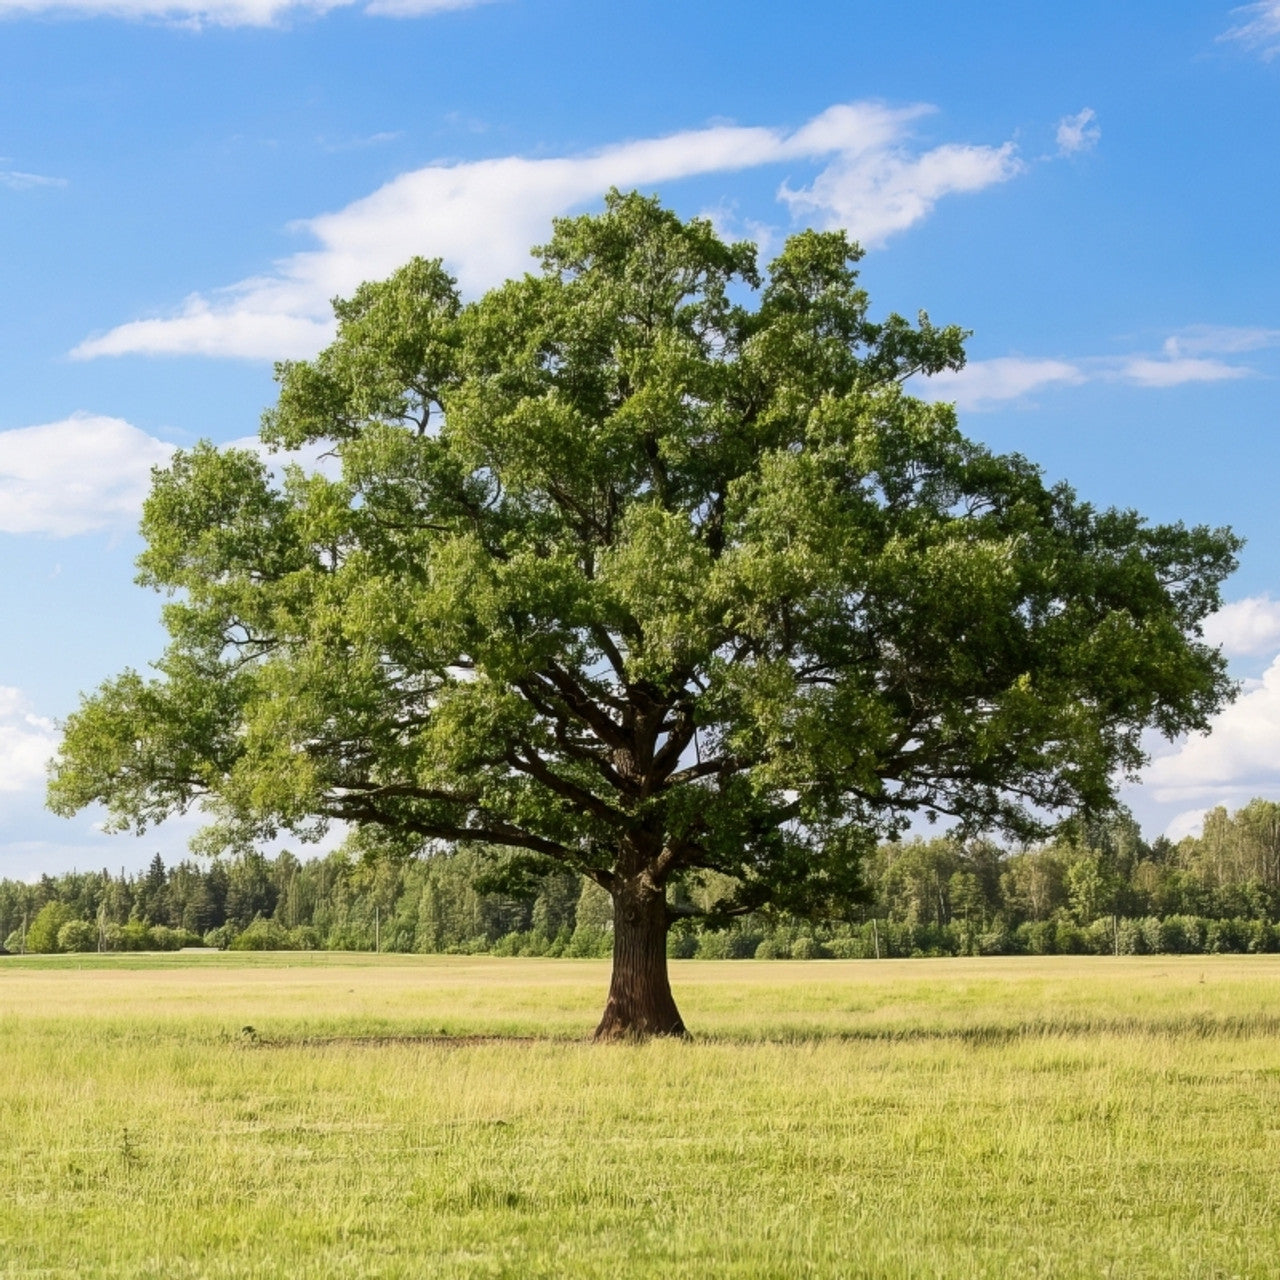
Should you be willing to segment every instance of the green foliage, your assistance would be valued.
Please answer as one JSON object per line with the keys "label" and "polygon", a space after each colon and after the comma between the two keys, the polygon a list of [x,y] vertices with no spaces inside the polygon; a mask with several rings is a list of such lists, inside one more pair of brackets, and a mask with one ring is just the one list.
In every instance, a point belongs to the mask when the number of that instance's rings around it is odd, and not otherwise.
{"label": "green foliage", "polygon": [[149,948],[161,951],[175,951],[187,946],[198,946],[202,944],[200,936],[182,928],[172,928],[158,923],[148,929]]}
{"label": "green foliage", "polygon": [[146,951],[154,949],[153,941],[150,927],[142,920],[131,920],[120,926],[108,926],[106,933],[107,946],[112,950],[135,951]]}
{"label": "green foliage", "polygon": [[613,946],[613,934],[608,930],[588,925],[584,926],[580,925],[574,931],[563,952],[564,956],[574,958],[605,958],[611,954]]}
{"label": "green foliage", "polygon": [[767,937],[759,943],[755,953],[755,958],[763,960],[778,959],[786,959],[791,957],[791,947],[785,940]]}
{"label": "green foliage", "polygon": [[98,946],[98,930],[91,922],[80,920],[69,920],[59,928],[57,938],[58,950],[64,952],[75,952],[84,953],[96,951]]}
{"label": "green foliage", "polygon": [[227,923],[206,932],[203,938],[204,946],[219,950],[227,950],[233,940],[239,932],[234,925]]}
{"label": "green foliage", "polygon": [[667,941],[667,954],[670,959],[690,959],[698,954],[699,944],[699,937],[690,929],[676,929],[669,933]]}
{"label": "green foliage", "polygon": [[[949,814],[970,829],[1041,833],[1046,814],[1107,808],[1117,780],[1143,763],[1142,733],[1201,729],[1231,691],[1222,658],[1200,636],[1239,543],[1227,531],[1149,525],[1131,511],[1096,511],[1017,455],[996,455],[960,435],[952,408],[908,397],[903,380],[963,363],[961,330],[872,317],[855,269],[861,252],[839,232],[800,234],[762,274],[750,244],[724,244],[705,219],[683,223],[654,200],[610,193],[603,215],[557,220],[536,272],[464,305],[438,262],[416,261],[336,305],[338,337],[315,361],[279,365],[280,398],[262,424],[270,446],[326,445],[341,464],[338,479],[288,470],[279,488],[254,452],[197,445],[158,474],[144,512],[140,580],[165,593],[169,645],[152,679],[125,671],[70,716],[49,802],[63,814],[101,800],[117,826],[138,829],[200,801],[220,819],[204,848],[244,849],[285,829],[306,840],[341,818],[406,851],[473,841],[478,900],[467,901],[427,874],[401,915],[385,915],[377,891],[332,904],[328,938],[366,939],[370,902],[397,946],[464,949],[522,931],[550,943],[568,928],[572,875],[650,898],[717,875],[727,894],[704,905],[713,922],[760,909],[839,919],[864,897],[863,859],[917,813]],[[915,924],[944,927],[958,908],[976,930],[990,914],[993,885],[945,859],[901,870]],[[305,901],[242,859],[228,874],[225,914],[241,927],[275,914],[282,891],[297,917]],[[1075,872],[1064,888],[1079,921],[1105,906],[1112,883]],[[516,920],[525,888],[560,871],[537,920]],[[1037,917],[1061,892],[1030,875],[1013,886]],[[209,928],[214,908],[190,896],[190,927]]]}
{"label": "green foliage", "polygon": [[727,934],[716,932],[710,932],[702,935],[698,943],[696,954],[698,958],[704,959],[721,960],[730,958],[731,954]]}
{"label": "green foliage", "polygon": [[275,951],[295,949],[294,940],[289,931],[275,921],[264,919],[259,916],[231,940],[229,949],[239,951]]}
{"label": "green foliage", "polygon": [[61,950],[59,942],[59,932],[69,920],[69,909],[62,903],[55,900],[46,903],[31,922],[26,935],[26,951],[33,953],[55,953]]}
{"label": "green foliage", "polygon": [[[830,955],[814,937],[807,935],[799,935],[790,946],[790,958],[798,960],[808,960],[826,958]],[[757,956],[760,951],[757,947]]]}

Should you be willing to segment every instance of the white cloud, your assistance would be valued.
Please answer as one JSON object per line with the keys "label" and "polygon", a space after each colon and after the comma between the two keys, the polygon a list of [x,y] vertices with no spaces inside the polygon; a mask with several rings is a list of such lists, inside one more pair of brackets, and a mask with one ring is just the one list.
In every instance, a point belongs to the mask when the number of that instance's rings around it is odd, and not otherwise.
{"label": "white cloud", "polygon": [[1210,644],[1221,646],[1228,656],[1237,657],[1273,654],[1280,650],[1280,601],[1273,601],[1266,594],[1228,603],[1206,620],[1204,628],[1205,638]]}
{"label": "white cloud", "polygon": [[1253,342],[1254,346],[1222,346],[1221,350],[1244,351],[1268,345],[1257,337],[1273,330],[1216,330],[1225,337],[1197,339],[1170,338],[1164,345],[1162,356],[1139,354],[1120,357],[1087,357],[1070,360],[1053,358],[1010,356],[969,362],[963,369],[912,380],[912,391],[928,399],[954,401],[960,409],[979,410],[1019,398],[1052,386],[1068,386],[1100,381],[1124,383],[1146,388],[1169,388],[1195,383],[1233,380],[1253,376],[1252,368],[1206,357],[1180,354],[1195,347],[1196,341]]}
{"label": "white cloud", "polygon": [[817,214],[827,227],[848,227],[865,244],[878,247],[891,235],[925,218],[943,195],[975,191],[1007,180],[1023,170],[1011,142],[1000,147],[945,145],[918,156],[905,155],[890,147],[846,152],[825,169],[810,186],[796,191],[784,186],[779,194],[795,214]]}
{"label": "white cloud", "polygon": [[1168,839],[1176,843],[1188,836],[1198,837],[1202,834],[1204,818],[1209,811],[1209,807],[1198,807],[1180,812],[1169,821],[1163,833]]}
{"label": "white cloud", "polygon": [[46,763],[57,748],[57,733],[52,721],[35,715],[19,689],[0,685],[0,792],[20,792],[42,785],[46,774]]}
{"label": "white cloud", "polygon": [[352,292],[363,280],[384,277],[415,254],[442,257],[470,296],[530,268],[529,246],[548,237],[550,219],[596,199],[610,186],[645,188],[688,177],[830,158],[829,165],[807,189],[783,188],[778,195],[796,211],[816,212],[828,225],[845,227],[855,236],[875,243],[927,216],[941,196],[1005,181],[1020,169],[1011,144],[998,147],[944,145],[921,153],[909,147],[910,125],[932,107],[890,108],[875,102],[835,105],[796,130],[718,125],[659,138],[620,143],[593,153],[546,159],[516,157],[430,166],[404,174],[343,209],[295,224],[320,244],[277,263],[274,272],[240,282],[209,297],[193,295],[175,316],[130,322],[81,343],[73,354],[82,358],[128,354],[197,354],[270,359],[313,354],[332,334],[329,299]]}
{"label": "white cloud", "polygon": [[1077,384],[1086,380],[1086,376],[1077,365],[1062,360],[1013,357],[1000,357],[989,360],[969,362],[962,370],[942,372],[927,379],[916,379],[913,389],[931,399],[954,401],[960,409],[978,409],[996,403],[1019,398],[1039,389],[1056,384]]}
{"label": "white cloud", "polygon": [[[127,20],[171,22],[198,28],[205,27],[274,26],[291,17],[322,15],[332,10],[357,4],[360,0],[0,0],[0,18],[52,13],[88,17],[109,17]],[[366,14],[403,18],[427,16],[436,13],[473,7],[487,0],[370,0],[361,7]]]}
{"label": "white cloud", "polygon": [[1086,107],[1075,115],[1063,117],[1058,124],[1056,132],[1056,140],[1060,155],[1068,155],[1090,150],[1096,145],[1102,133],[1096,123],[1096,114],[1093,109]]}
{"label": "white cloud", "polygon": [[1264,0],[1235,9],[1231,12],[1241,15],[1244,20],[1231,27],[1217,38],[1221,41],[1237,41],[1252,49],[1258,50],[1264,59],[1268,60],[1280,53],[1280,0]]}
{"label": "white cloud", "polygon": [[[147,434],[121,419],[79,413],[61,422],[0,432],[0,534],[32,534],[63,537],[99,531],[136,527],[143,501],[150,489],[152,467],[168,465],[176,446]],[[338,460],[320,444],[297,451],[272,451],[255,436],[236,439],[223,447],[249,449],[263,459],[278,482],[287,463],[337,479],[341,472]]]}
{"label": "white cloud", "polygon": [[755,244],[759,261],[766,262],[780,249],[783,236],[778,227],[753,219],[741,216],[734,202],[723,199],[719,204],[700,210],[699,216],[709,221],[720,238],[727,241],[750,240]]}
{"label": "white cloud", "polygon": [[1170,387],[1199,382],[1212,382],[1249,377],[1252,371],[1243,366],[1231,365],[1218,360],[1188,357],[1176,358],[1154,358],[1138,356],[1124,359],[1115,374],[1118,379],[1147,387]]}
{"label": "white cloud", "polygon": [[1211,734],[1191,735],[1172,752],[1153,761],[1143,775],[1158,801],[1197,801],[1226,802],[1280,788],[1280,656],[1273,661],[1260,682],[1214,718]]}
{"label": "white cloud", "polygon": [[77,359],[130,354],[165,355],[195,355],[224,357],[289,359],[310,357],[332,337],[332,322],[283,310],[288,301],[278,298],[282,288],[269,280],[249,281],[219,293],[219,297],[227,300],[216,306],[196,294],[187,300],[180,312],[172,317],[131,321],[78,345],[72,353]]}
{"label": "white cloud", "polygon": [[49,535],[59,537],[130,526],[136,522],[141,502],[149,487],[151,467],[166,464],[174,447],[117,418],[79,414],[62,421],[0,432],[0,533]]}

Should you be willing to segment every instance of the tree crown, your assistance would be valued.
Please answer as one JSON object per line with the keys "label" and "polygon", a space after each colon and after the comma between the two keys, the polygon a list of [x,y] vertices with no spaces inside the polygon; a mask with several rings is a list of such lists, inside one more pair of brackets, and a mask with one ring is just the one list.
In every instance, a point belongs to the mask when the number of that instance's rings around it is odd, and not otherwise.
{"label": "tree crown", "polygon": [[465,304],[439,262],[419,259],[336,305],[338,338],[313,361],[278,365],[279,403],[264,416],[262,439],[276,449],[323,443],[339,460],[339,476],[287,469],[279,486],[255,453],[198,445],[158,473],[144,511],[140,580],[165,592],[170,645],[151,680],[128,671],[89,697],[69,720],[50,801],[62,813],[102,799],[120,824],[140,827],[200,798],[239,839],[314,832],[335,818],[381,830],[390,841],[475,840],[581,870],[609,889],[643,874],[654,887],[705,870],[728,874],[738,888],[718,909],[826,909],[856,893],[860,854],[920,812],[1030,835],[1057,812],[1106,808],[1117,779],[1143,763],[1142,732],[1201,729],[1231,691],[1222,658],[1200,635],[1240,543],[1225,530],[1148,525],[1133,511],[1095,510],[1018,455],[997,455],[961,436],[952,407],[907,395],[904,380],[963,364],[963,332],[895,316],[873,323],[855,271],[861,252],[839,232],[797,234],[762,276],[751,244],[725,244],[705,220],[681,221],[654,200],[612,192],[601,215],[558,220],[536,272]]}

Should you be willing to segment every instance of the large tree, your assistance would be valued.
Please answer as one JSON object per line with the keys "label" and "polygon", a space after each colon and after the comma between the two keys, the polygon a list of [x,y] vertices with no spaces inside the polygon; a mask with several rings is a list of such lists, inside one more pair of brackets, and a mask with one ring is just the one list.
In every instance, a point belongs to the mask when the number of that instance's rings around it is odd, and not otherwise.
{"label": "large tree", "polygon": [[152,679],[129,672],[103,686],[70,717],[50,793],[60,813],[102,800],[119,826],[139,828],[198,802],[218,816],[225,839],[256,840],[345,821],[418,846],[473,841],[504,852],[508,872],[567,866],[597,881],[614,899],[614,966],[599,1036],[682,1032],[665,962],[676,885],[710,871],[732,887],[711,911],[721,918],[771,905],[809,914],[838,910],[860,893],[859,862],[870,845],[922,814],[1029,835],[1058,813],[1106,809],[1117,780],[1143,764],[1142,733],[1199,730],[1230,693],[1221,656],[1200,638],[1238,544],[1227,531],[1148,524],[1133,511],[1095,510],[1018,455],[996,455],[959,434],[953,408],[907,395],[903,381],[963,364],[963,332],[893,315],[873,322],[854,267],[861,253],[841,232],[794,235],[762,279],[751,244],[725,244],[705,220],[683,222],[649,198],[611,193],[603,214],[556,221],[540,270],[465,305],[439,262],[420,260],[336,303],[338,337],[316,360],[279,365],[280,400],[264,417],[262,440],[285,451],[320,444],[336,457],[340,477],[288,468],[280,485],[256,452],[199,445],[156,474],[143,519],[142,581],[170,594],[163,616],[172,640]]}

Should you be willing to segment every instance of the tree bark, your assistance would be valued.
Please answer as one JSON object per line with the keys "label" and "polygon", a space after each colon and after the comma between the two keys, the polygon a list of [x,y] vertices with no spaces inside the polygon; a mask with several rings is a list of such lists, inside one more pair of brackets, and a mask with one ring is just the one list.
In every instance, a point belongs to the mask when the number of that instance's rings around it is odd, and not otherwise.
{"label": "tree bark", "polygon": [[595,1034],[597,1039],[624,1039],[663,1035],[684,1036],[686,1031],[670,989],[666,948],[668,920],[665,892],[649,883],[647,876],[623,882],[614,895],[613,960],[610,990],[603,1016]]}

